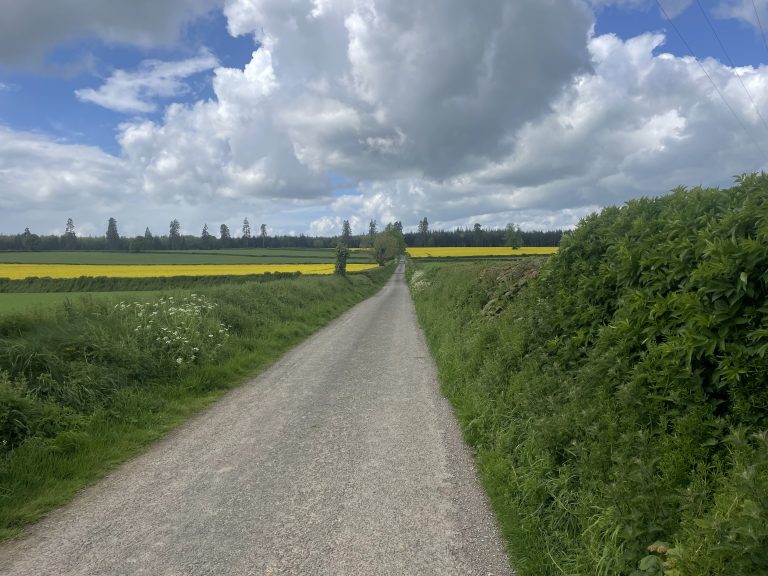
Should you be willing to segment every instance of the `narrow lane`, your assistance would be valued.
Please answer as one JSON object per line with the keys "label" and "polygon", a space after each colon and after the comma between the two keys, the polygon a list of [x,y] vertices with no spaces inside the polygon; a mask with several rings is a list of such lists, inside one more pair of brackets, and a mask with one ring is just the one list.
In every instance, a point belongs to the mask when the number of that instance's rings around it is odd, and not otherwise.
{"label": "narrow lane", "polygon": [[447,401],[440,394],[435,369],[416,318],[401,266],[378,295],[360,304],[284,356],[278,363],[192,420],[28,531],[23,539],[0,545],[0,575],[249,575],[253,574],[382,575],[511,575],[493,517],[475,475],[471,458]]}

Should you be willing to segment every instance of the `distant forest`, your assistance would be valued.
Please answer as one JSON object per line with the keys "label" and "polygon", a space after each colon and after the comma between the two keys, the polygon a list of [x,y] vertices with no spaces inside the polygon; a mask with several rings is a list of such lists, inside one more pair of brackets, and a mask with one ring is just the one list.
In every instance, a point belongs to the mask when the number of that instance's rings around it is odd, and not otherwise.
{"label": "distant forest", "polygon": [[[127,237],[119,235],[116,220],[110,217],[104,236],[78,236],[73,220],[68,219],[63,235],[38,235],[26,228],[21,234],[0,234],[0,251],[113,250],[118,251],[197,250],[237,248],[334,248],[343,236],[269,235],[264,224],[253,234],[246,218],[236,237],[224,223],[212,231],[205,225],[199,236],[181,233],[181,226],[177,219],[170,222],[168,234],[156,235],[147,228],[142,236]],[[558,246],[565,230],[541,231],[524,231],[512,224],[501,230],[494,228],[484,229],[479,223],[470,228],[458,228],[454,230],[430,230],[426,217],[419,222],[418,232],[402,232],[402,222],[390,223],[386,229],[394,229],[401,233],[406,245],[414,247],[429,246],[462,247],[518,245],[527,246]],[[369,247],[377,229],[376,221],[370,221],[368,234],[344,236],[349,248]]]}

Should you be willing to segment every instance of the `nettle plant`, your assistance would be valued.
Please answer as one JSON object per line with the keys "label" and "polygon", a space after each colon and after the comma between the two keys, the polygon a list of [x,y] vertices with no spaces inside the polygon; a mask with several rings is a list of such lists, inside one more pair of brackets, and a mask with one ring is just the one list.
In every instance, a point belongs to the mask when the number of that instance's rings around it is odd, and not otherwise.
{"label": "nettle plant", "polygon": [[163,362],[181,368],[213,358],[224,345],[230,335],[228,326],[218,320],[213,312],[217,306],[202,295],[193,294],[176,300],[173,296],[164,297],[152,302],[121,302],[115,305],[114,309],[127,334],[133,335],[139,346],[150,351]]}

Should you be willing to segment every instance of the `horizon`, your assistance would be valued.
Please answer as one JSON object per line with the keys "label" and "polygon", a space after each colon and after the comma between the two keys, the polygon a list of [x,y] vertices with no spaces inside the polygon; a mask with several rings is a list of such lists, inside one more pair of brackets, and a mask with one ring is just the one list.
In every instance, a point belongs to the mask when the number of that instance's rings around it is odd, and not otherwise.
{"label": "horizon", "polygon": [[[291,234],[270,234],[267,228],[267,237],[303,237],[328,239],[343,236],[341,229],[337,232],[326,235],[312,235],[303,233]],[[473,232],[473,226],[456,227],[451,229],[434,228],[430,225],[428,234],[440,234],[445,233],[450,234],[458,232]],[[75,235],[79,238],[106,238],[108,222],[107,220],[103,233],[81,234],[77,233],[77,225],[73,222],[75,226]],[[538,229],[519,229],[523,232],[529,233],[548,232],[567,232],[573,229],[552,229],[548,230]],[[243,239],[242,227],[233,230],[228,227],[232,239]],[[23,235],[28,227],[20,232],[8,232],[0,231],[0,237],[13,237]],[[497,227],[482,227],[482,232],[496,233],[505,231],[505,227]],[[123,239],[129,239],[139,236],[144,236],[144,233],[131,236],[120,233],[120,224],[115,218],[119,237]],[[182,224],[180,233],[182,237],[200,238],[200,233],[185,232]],[[207,228],[212,237],[218,238],[220,225],[213,225]],[[30,228],[30,233],[40,236],[64,236],[66,224],[61,233],[39,234]],[[168,231],[157,233],[146,227],[153,237],[168,238]],[[403,228],[403,234],[417,234],[416,225],[409,229]],[[369,235],[368,230],[358,233],[353,232],[352,237],[363,237]],[[395,223],[377,223],[377,230],[382,231],[386,225]],[[259,234],[250,235],[255,239]]]}

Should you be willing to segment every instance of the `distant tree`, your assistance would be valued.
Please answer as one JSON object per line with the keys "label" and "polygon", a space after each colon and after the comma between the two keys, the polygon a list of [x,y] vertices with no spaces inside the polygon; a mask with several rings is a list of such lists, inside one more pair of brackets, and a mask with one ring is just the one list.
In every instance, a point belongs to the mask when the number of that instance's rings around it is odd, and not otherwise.
{"label": "distant tree", "polygon": [[207,223],[205,223],[201,233],[201,239],[203,248],[210,248],[214,239],[208,230]]}
{"label": "distant tree", "polygon": [[180,248],[181,241],[180,226],[179,220],[175,219],[170,222],[169,231],[169,249],[176,249]]}
{"label": "distant tree", "polygon": [[482,227],[480,223],[475,223],[473,227],[473,246],[482,246],[484,242],[483,241],[483,232]]}
{"label": "distant tree", "polygon": [[249,222],[247,217],[243,219],[242,232],[242,244],[245,248],[250,244],[251,234],[251,230]]}
{"label": "distant tree", "polygon": [[266,244],[267,234],[267,225],[262,223],[260,226],[260,237],[262,241],[262,248],[264,248]]}
{"label": "distant tree", "polygon": [[369,230],[368,234],[371,239],[374,237],[377,232],[377,223],[375,219],[371,219],[369,223]]}
{"label": "distant tree", "polygon": [[151,237],[147,240],[146,234],[143,236],[139,235],[130,240],[129,247],[130,252],[142,252],[147,246],[148,242],[151,242]]}
{"label": "distant tree", "polygon": [[373,244],[373,257],[379,265],[383,265],[385,262],[402,254],[406,247],[404,236],[402,230],[402,223],[398,221],[387,224],[383,232],[376,234]]}
{"label": "distant tree", "polygon": [[375,236],[372,249],[374,259],[381,267],[389,260],[397,256],[400,252],[398,241],[395,235],[384,231],[386,232],[379,233]]}
{"label": "distant tree", "polygon": [[422,247],[426,245],[429,234],[429,226],[428,221],[426,216],[421,220],[419,222],[417,232],[419,243]]}
{"label": "distant tree", "polygon": [[343,242],[339,242],[336,249],[336,259],[334,271],[334,274],[344,276],[346,275],[346,268],[347,262],[349,255],[349,249]]}
{"label": "distant tree", "polygon": [[27,226],[21,236],[21,247],[23,250],[34,251],[39,250],[40,244],[40,238],[38,235],[31,233],[29,228]]}
{"label": "distant tree", "polygon": [[514,249],[520,248],[523,244],[523,237],[520,228],[513,223],[509,223],[506,227],[505,232],[505,241],[506,245],[511,247]]}
{"label": "distant tree", "polygon": [[115,250],[120,248],[120,238],[117,227],[116,218],[110,217],[108,221],[108,225],[106,233],[106,248],[109,250]]}
{"label": "distant tree", "polygon": [[393,236],[396,240],[398,244],[402,246],[404,250],[405,244],[402,222],[400,221],[395,221],[386,225],[383,233],[389,234]]}
{"label": "distant tree", "polygon": [[77,249],[77,238],[74,224],[72,218],[68,218],[66,223],[64,235],[62,237],[62,246],[66,249]]}
{"label": "distant tree", "polygon": [[145,229],[144,236],[145,240],[153,240],[153,236],[149,228],[147,226]]}
{"label": "distant tree", "polygon": [[220,240],[222,247],[229,247],[231,240],[231,236],[229,228],[226,224],[220,224]]}
{"label": "distant tree", "polygon": [[344,220],[342,226],[341,243],[348,247],[350,242],[351,234],[351,228],[349,220]]}

